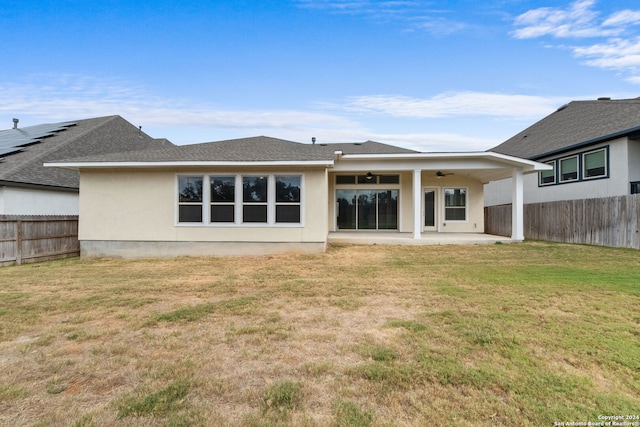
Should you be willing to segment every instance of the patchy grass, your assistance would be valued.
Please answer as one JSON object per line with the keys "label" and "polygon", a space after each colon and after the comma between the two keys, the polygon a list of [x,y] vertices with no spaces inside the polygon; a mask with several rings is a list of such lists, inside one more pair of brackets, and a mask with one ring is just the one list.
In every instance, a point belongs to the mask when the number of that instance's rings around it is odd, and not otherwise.
{"label": "patchy grass", "polygon": [[516,245],[403,247],[395,246],[331,246],[326,254],[236,258],[187,258],[140,260],[76,259],[0,268],[0,425],[127,426],[411,426],[434,425],[481,426],[510,425],[541,426],[564,422],[598,422],[598,415],[640,415],[640,256],[638,251],[530,242]]}

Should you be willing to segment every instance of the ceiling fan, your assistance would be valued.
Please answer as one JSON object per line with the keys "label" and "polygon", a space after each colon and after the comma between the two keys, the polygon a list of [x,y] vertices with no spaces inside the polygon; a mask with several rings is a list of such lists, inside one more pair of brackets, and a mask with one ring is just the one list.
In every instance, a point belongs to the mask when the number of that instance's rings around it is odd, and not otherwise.
{"label": "ceiling fan", "polygon": [[452,173],[443,173],[442,171],[438,170],[435,174],[435,175],[437,178],[441,178],[445,176],[452,175],[454,174]]}

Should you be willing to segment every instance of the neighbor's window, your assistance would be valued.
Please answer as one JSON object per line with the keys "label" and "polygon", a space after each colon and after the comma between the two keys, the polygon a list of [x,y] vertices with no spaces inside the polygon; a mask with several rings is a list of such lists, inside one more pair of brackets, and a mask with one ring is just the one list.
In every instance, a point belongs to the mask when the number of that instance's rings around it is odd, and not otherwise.
{"label": "neighbor's window", "polygon": [[466,196],[467,190],[464,188],[450,188],[444,190],[445,202],[445,220],[450,221],[462,221],[466,220]]}
{"label": "neighbor's window", "polygon": [[539,186],[554,184],[556,180],[555,175],[556,177],[555,170],[555,161],[550,161],[552,162],[547,162],[545,163],[553,167],[554,168],[552,170],[542,171],[539,173]]}
{"label": "neighbor's window", "polygon": [[583,154],[583,162],[584,166],[583,177],[585,179],[605,176],[607,175],[606,166],[606,152],[605,148],[600,150],[591,152]]}
{"label": "neighbor's window", "polygon": [[576,156],[566,158],[560,160],[560,181],[563,182],[577,180],[578,178],[578,157]]}
{"label": "neighbor's window", "polygon": [[243,188],[243,223],[268,223],[268,176],[242,176]]}
{"label": "neighbor's window", "polygon": [[202,210],[203,210],[203,176],[180,176],[178,180],[179,190],[178,211],[178,222],[202,222],[203,218]]}
{"label": "neighbor's window", "polygon": [[640,181],[635,181],[637,182],[632,182],[630,183],[631,187],[631,194],[640,194]]}
{"label": "neighbor's window", "polygon": [[210,176],[210,197],[211,201],[210,212],[210,222],[229,222],[233,223],[235,220],[235,176]]}
{"label": "neighbor's window", "polygon": [[301,215],[301,176],[275,176],[276,184],[275,216],[276,223],[299,223]]}

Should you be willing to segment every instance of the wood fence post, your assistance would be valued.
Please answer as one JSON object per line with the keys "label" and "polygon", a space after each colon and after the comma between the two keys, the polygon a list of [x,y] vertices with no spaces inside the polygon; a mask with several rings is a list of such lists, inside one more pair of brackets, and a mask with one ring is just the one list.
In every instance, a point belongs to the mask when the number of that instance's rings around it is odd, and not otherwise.
{"label": "wood fence post", "polygon": [[16,265],[21,265],[22,259],[22,221],[18,220],[16,222]]}

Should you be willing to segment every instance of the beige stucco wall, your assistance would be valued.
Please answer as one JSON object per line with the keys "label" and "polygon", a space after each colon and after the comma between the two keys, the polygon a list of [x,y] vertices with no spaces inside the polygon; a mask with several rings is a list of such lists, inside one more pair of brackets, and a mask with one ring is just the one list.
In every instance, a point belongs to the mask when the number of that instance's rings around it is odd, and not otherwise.
{"label": "beige stucco wall", "polygon": [[[483,184],[478,180],[466,177],[460,174],[448,175],[439,179],[434,176],[433,172],[422,172],[421,178],[423,187],[437,188],[438,192],[438,217],[441,225],[438,231],[446,232],[484,233],[484,203]],[[467,188],[467,221],[444,221],[444,190],[448,188]]]}
{"label": "beige stucco wall", "polygon": [[[279,173],[301,173],[304,177],[303,226],[292,226],[240,225],[224,226],[200,224],[177,224],[176,215],[177,194],[176,171],[169,170],[163,171],[138,170],[124,171],[85,169],[81,172],[79,240],[84,241],[138,241],[161,242],[316,242],[325,243],[327,235],[327,197],[326,169],[288,170],[278,169]],[[268,170],[187,170],[179,172],[194,175],[220,173],[275,173]]]}

